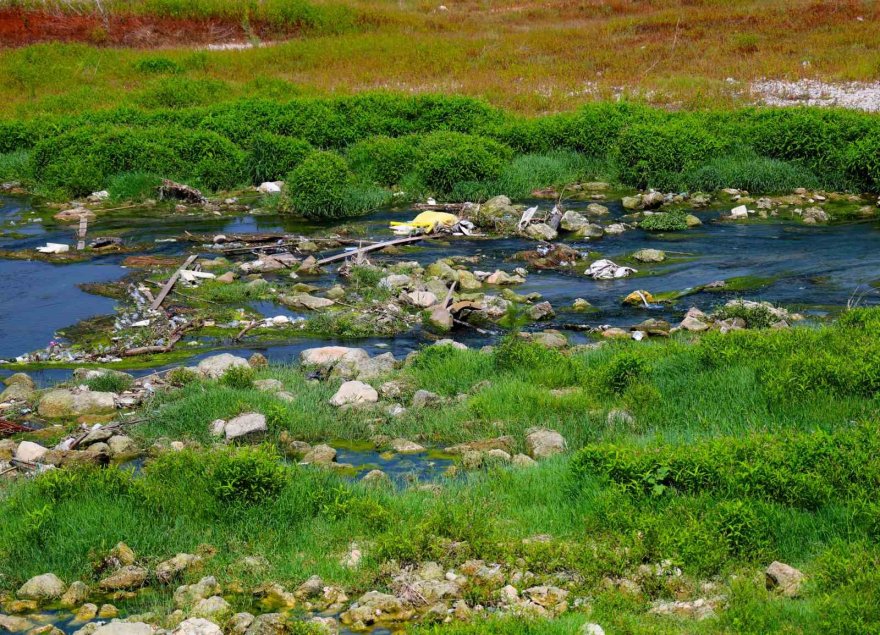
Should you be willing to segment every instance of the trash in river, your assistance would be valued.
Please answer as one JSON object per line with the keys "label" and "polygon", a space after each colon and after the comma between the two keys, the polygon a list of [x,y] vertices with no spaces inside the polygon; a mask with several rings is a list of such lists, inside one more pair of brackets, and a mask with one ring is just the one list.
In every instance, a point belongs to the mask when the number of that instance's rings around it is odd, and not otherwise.
{"label": "trash in river", "polygon": [[38,247],[36,251],[47,254],[57,254],[66,253],[70,251],[70,246],[66,244],[54,243],[49,242],[43,247]]}
{"label": "trash in river", "polygon": [[464,229],[463,233],[467,233],[474,227],[470,222],[461,220],[454,214],[437,211],[424,211],[419,214],[411,221],[404,223],[393,220],[390,225],[394,233],[398,235],[410,235],[416,233],[434,233],[438,231],[453,231]]}
{"label": "trash in river", "polygon": [[633,273],[637,273],[636,269],[624,266],[619,266],[610,260],[602,259],[591,264],[586,273],[596,280],[609,280],[627,277]]}

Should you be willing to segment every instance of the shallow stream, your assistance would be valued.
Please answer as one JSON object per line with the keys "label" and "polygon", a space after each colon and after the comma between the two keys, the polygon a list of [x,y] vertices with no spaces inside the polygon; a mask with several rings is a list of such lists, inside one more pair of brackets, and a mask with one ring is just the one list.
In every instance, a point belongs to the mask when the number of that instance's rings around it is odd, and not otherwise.
{"label": "shallow stream", "polygon": [[[555,327],[567,331],[574,341],[585,340],[580,327],[604,324],[629,326],[651,316],[676,321],[690,305],[706,310],[734,296],[765,300],[819,316],[837,310],[880,277],[880,224],[877,219],[811,226],[796,222],[776,220],[735,223],[720,220],[721,209],[695,212],[705,224],[687,232],[655,234],[636,229],[594,241],[569,241],[576,250],[599,252],[602,257],[618,260],[646,247],[664,250],[670,258],[665,263],[641,265],[639,276],[611,281],[594,281],[579,274],[588,261],[575,272],[531,271],[526,283],[512,288],[519,294],[538,292],[553,305],[556,319],[535,325],[539,328]],[[62,264],[0,259],[0,360],[47,346],[57,330],[91,316],[113,313],[115,301],[79,290],[79,283],[117,281],[129,271],[120,265],[126,256],[111,253],[83,263]],[[306,235],[326,233],[333,226],[317,226],[279,215],[250,215],[215,217],[164,216],[132,210],[103,216],[89,226],[89,236],[118,235],[129,244],[144,244],[143,254],[180,255],[192,247],[192,242],[165,242],[188,231],[194,233],[293,232]],[[426,242],[397,256],[381,255],[376,260],[418,261],[426,265],[442,257],[482,255],[477,270],[511,269],[524,263],[510,260],[517,251],[534,249],[536,242],[517,237],[491,238],[455,238]],[[26,197],[0,197],[0,250],[25,250],[51,242],[73,243],[73,227],[36,215]],[[389,350],[399,357],[423,344],[427,337],[416,330],[402,336],[351,341],[305,337],[251,346],[218,341],[212,351],[200,350],[197,357],[235,348],[243,355],[258,350],[274,361],[293,361],[302,349],[327,343],[355,344],[375,353]],[[731,278],[742,278],[744,285],[735,293],[701,292],[685,296],[673,304],[654,309],[622,306],[621,298],[635,289],[645,289],[654,294],[680,291]],[[392,237],[387,221],[411,218],[416,212],[384,210],[358,222],[365,240],[385,240]],[[493,336],[459,328],[452,337],[470,345],[486,344]],[[269,317],[302,315],[265,301],[251,306]],[[42,384],[64,379],[70,370],[51,369],[34,373]],[[575,297],[589,300],[599,311],[586,314],[568,311]],[[605,203],[612,211],[605,223],[625,214],[618,200]],[[870,292],[862,302],[876,305],[879,296]],[[586,203],[571,203],[569,209],[585,208]],[[546,208],[548,201],[534,201]]]}

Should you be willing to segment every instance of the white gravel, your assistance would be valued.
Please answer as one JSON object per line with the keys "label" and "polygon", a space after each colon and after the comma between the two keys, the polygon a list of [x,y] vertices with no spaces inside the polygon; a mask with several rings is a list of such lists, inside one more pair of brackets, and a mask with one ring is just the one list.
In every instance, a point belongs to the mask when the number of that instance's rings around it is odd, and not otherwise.
{"label": "white gravel", "polygon": [[776,106],[793,106],[804,105],[829,107],[834,106],[872,112],[880,112],[880,82],[858,82],[830,83],[817,80],[805,79],[794,81],[764,79],[751,83],[749,88],[753,102]]}

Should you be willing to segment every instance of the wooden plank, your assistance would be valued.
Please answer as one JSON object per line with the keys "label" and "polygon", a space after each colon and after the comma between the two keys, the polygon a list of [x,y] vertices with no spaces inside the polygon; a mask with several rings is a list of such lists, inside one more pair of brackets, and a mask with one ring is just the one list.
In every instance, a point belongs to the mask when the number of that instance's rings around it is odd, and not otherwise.
{"label": "wooden plank", "polygon": [[198,258],[198,254],[190,256],[181,267],[177,269],[162,288],[151,305],[151,310],[155,310],[159,308],[167,295],[173,287],[180,276],[182,271],[188,267]]}
{"label": "wooden plank", "polygon": [[390,246],[415,242],[430,238],[432,237],[428,235],[419,235],[386,241],[365,246],[353,251],[349,251],[319,260],[316,264],[319,266],[346,259],[350,257],[355,257],[359,259],[363,254]]}

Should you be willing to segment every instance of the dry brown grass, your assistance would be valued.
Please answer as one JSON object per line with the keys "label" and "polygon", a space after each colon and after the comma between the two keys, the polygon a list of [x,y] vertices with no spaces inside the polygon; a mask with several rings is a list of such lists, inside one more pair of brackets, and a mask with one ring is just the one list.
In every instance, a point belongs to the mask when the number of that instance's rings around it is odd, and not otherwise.
{"label": "dry brown grass", "polygon": [[[231,93],[246,92],[244,85],[255,77],[269,77],[295,82],[310,92],[343,93],[374,89],[389,89],[410,92],[452,92],[482,97],[495,104],[530,113],[565,110],[590,100],[627,97],[676,108],[729,107],[748,99],[747,83],[755,78],[817,78],[834,81],[878,79],[880,69],[880,3],[871,1],[767,0],[447,0],[447,11],[438,10],[442,0],[358,0],[348,3],[360,16],[357,29],[343,34],[298,38],[273,47],[242,52],[212,53],[207,73],[230,82]],[[117,62],[144,55],[143,51],[110,54],[93,53],[101,65],[88,80],[101,93],[97,101],[113,103],[128,91],[139,89],[147,78],[135,77]],[[58,93],[52,76],[37,80],[33,100]],[[139,2],[109,1],[112,11],[136,11]],[[2,109],[20,108],[23,97],[12,94]],[[0,52],[0,65],[16,54]],[[224,2],[224,12],[236,3]],[[171,57],[188,53],[169,51]]]}

